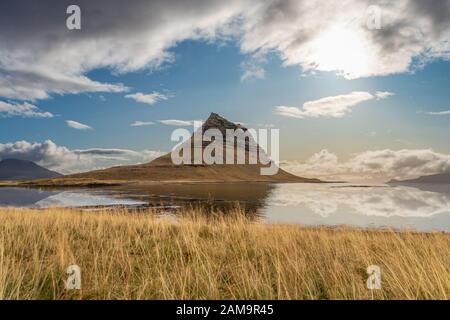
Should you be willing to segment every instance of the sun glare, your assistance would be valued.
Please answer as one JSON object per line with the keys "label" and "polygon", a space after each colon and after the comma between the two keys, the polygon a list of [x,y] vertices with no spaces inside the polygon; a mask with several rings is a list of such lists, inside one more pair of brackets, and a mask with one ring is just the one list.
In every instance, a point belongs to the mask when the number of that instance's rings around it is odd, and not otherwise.
{"label": "sun glare", "polygon": [[324,71],[337,71],[347,78],[354,78],[359,76],[364,73],[370,66],[369,51],[362,35],[358,31],[347,29],[343,27],[335,27],[326,31],[315,40],[312,44],[311,51],[313,58],[317,63],[317,69]]}

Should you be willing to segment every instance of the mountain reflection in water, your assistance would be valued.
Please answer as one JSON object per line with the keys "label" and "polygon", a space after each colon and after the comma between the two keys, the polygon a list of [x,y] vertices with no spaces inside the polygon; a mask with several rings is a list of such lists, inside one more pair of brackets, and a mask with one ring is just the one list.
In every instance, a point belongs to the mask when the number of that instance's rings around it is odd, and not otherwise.
{"label": "mountain reflection in water", "polygon": [[423,185],[420,189],[409,186],[353,186],[346,184],[274,184],[248,183],[224,183],[222,184],[169,184],[117,187],[99,191],[86,190],[72,191],[43,191],[32,189],[0,188],[0,206],[29,207],[74,207],[87,206],[144,205],[152,207],[199,206],[209,209],[218,209],[226,212],[236,207],[236,202],[246,213],[255,215],[269,223],[291,223],[305,225],[350,225],[364,227],[381,227],[408,228],[423,231],[435,230],[450,231],[450,188],[432,186],[429,191]]}
{"label": "mountain reflection in water", "polygon": [[146,204],[135,200],[119,199],[112,196],[95,192],[83,191],[82,190],[73,192],[52,190],[45,190],[26,188],[0,188],[0,207],[11,207],[34,208],[65,207],[103,206],[126,205],[131,205]]}

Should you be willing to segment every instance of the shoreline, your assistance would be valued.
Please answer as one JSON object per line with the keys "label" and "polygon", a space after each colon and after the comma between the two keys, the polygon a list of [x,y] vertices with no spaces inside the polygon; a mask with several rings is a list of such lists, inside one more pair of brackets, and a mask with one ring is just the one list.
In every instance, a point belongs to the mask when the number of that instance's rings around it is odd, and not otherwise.
{"label": "shoreline", "polygon": [[165,180],[161,181],[141,180],[110,180],[76,179],[72,179],[68,181],[40,180],[1,181],[0,182],[0,188],[9,187],[32,188],[91,188],[114,187],[123,187],[128,186],[135,187],[148,185],[153,186],[163,184],[165,185],[170,184],[174,185],[179,184],[187,185],[190,184],[199,184],[203,185],[212,184],[267,184],[296,184],[333,184],[346,183],[342,181],[317,181],[313,180],[309,181],[266,181],[224,180],[212,180],[208,181],[202,180]]}
{"label": "shoreline", "polygon": [[[169,204],[161,204],[157,205],[145,204],[134,204],[128,205],[124,204],[102,205],[90,205],[75,207],[45,207],[41,208],[9,207],[0,207],[0,216],[2,212],[11,211],[16,211],[24,213],[54,211],[58,211],[87,214],[92,213],[108,214],[115,215],[120,210],[120,214],[133,215],[148,215],[152,218],[160,219],[170,215],[175,220],[179,219],[182,220],[186,218],[185,212],[193,211],[204,211],[204,207],[197,206],[199,199],[191,199],[191,207],[183,207],[179,205]],[[360,226],[348,224],[331,225],[323,224],[318,224],[312,225],[282,222],[266,222],[257,219],[261,218],[255,214],[244,214],[247,221],[253,223],[270,227],[294,227],[302,229],[342,230],[347,230],[367,232],[385,232],[399,234],[403,233],[424,235],[429,234],[437,234],[450,235],[450,230],[419,230],[405,227],[399,228],[388,226]],[[219,209],[215,212],[201,212],[202,217],[206,219],[212,215],[214,217],[221,215],[226,218],[228,214]],[[173,209],[173,212],[162,211],[168,209]]]}

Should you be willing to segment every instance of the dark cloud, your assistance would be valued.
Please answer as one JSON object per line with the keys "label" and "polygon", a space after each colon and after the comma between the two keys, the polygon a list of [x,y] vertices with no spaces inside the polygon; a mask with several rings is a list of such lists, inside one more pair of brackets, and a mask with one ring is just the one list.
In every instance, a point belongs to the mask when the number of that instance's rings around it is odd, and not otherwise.
{"label": "dark cloud", "polygon": [[[263,61],[262,56],[269,52],[277,52],[286,65],[298,65],[305,71],[317,70],[342,72],[348,79],[409,71],[413,57],[424,54],[434,58],[449,58],[449,0],[428,1],[412,0],[387,1],[383,0],[356,0],[341,2],[334,1],[304,0],[168,0],[135,0],[131,2],[120,0],[82,0],[75,2],[82,8],[82,30],[69,31],[66,27],[66,8],[74,1],[58,0],[29,1],[25,0],[2,0],[0,6],[0,97],[27,100],[48,98],[52,94],[107,91],[112,92],[127,91],[126,86],[119,83],[102,83],[86,77],[89,71],[101,68],[108,68],[117,73],[154,68],[174,59],[170,51],[178,42],[190,39],[213,41],[233,38],[239,42],[243,53],[255,58],[257,63]],[[350,40],[366,48],[360,68],[355,69],[341,61],[324,61],[320,39],[336,27],[345,32],[345,41]],[[368,30],[365,24],[368,5],[378,5],[381,9],[383,26],[381,30]],[[260,77],[265,73],[254,63],[247,63],[253,73]],[[336,49],[348,47],[348,43],[339,43],[339,39],[334,39]]]}
{"label": "dark cloud", "polygon": [[429,1],[417,0],[413,0],[412,4],[414,12],[418,17],[427,17],[433,29],[434,34],[437,36],[448,31],[450,27],[450,0],[437,0]]}
{"label": "dark cloud", "polygon": [[66,27],[66,8],[74,2],[45,0],[38,1],[8,0],[0,2],[0,92],[0,96],[9,98],[29,100],[47,98],[49,94],[79,93],[85,91],[98,92],[103,91],[118,92],[127,90],[122,84],[100,83],[86,77],[86,73],[97,68],[109,68],[116,72],[125,72],[154,67],[171,60],[171,54],[167,51],[179,41],[196,38],[214,39],[220,27],[224,26],[229,19],[236,15],[239,1],[229,1],[227,5],[218,0],[208,1],[203,0],[189,1],[149,1],[137,0],[130,3],[118,0],[106,1],[92,0],[76,1],[81,8],[81,30],[70,31]]}

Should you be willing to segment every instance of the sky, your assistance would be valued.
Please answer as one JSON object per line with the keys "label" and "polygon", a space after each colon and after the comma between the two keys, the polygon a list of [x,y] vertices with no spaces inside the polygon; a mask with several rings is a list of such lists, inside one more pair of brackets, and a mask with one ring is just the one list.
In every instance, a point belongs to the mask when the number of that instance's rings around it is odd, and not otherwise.
{"label": "sky", "polygon": [[[180,127],[191,128],[192,121],[206,119],[212,111],[251,128],[275,128],[280,130],[280,157],[282,166],[292,172],[310,177],[387,180],[393,178],[405,178],[450,171],[450,0],[355,1],[282,0],[180,1],[134,1],[132,5],[121,1],[44,1],[5,0],[0,3],[0,159],[13,157],[30,160],[64,173],[82,171],[114,165],[146,162],[170,150],[174,143],[169,139],[173,130]],[[68,30],[66,7],[76,3],[81,11],[81,29]]]}

